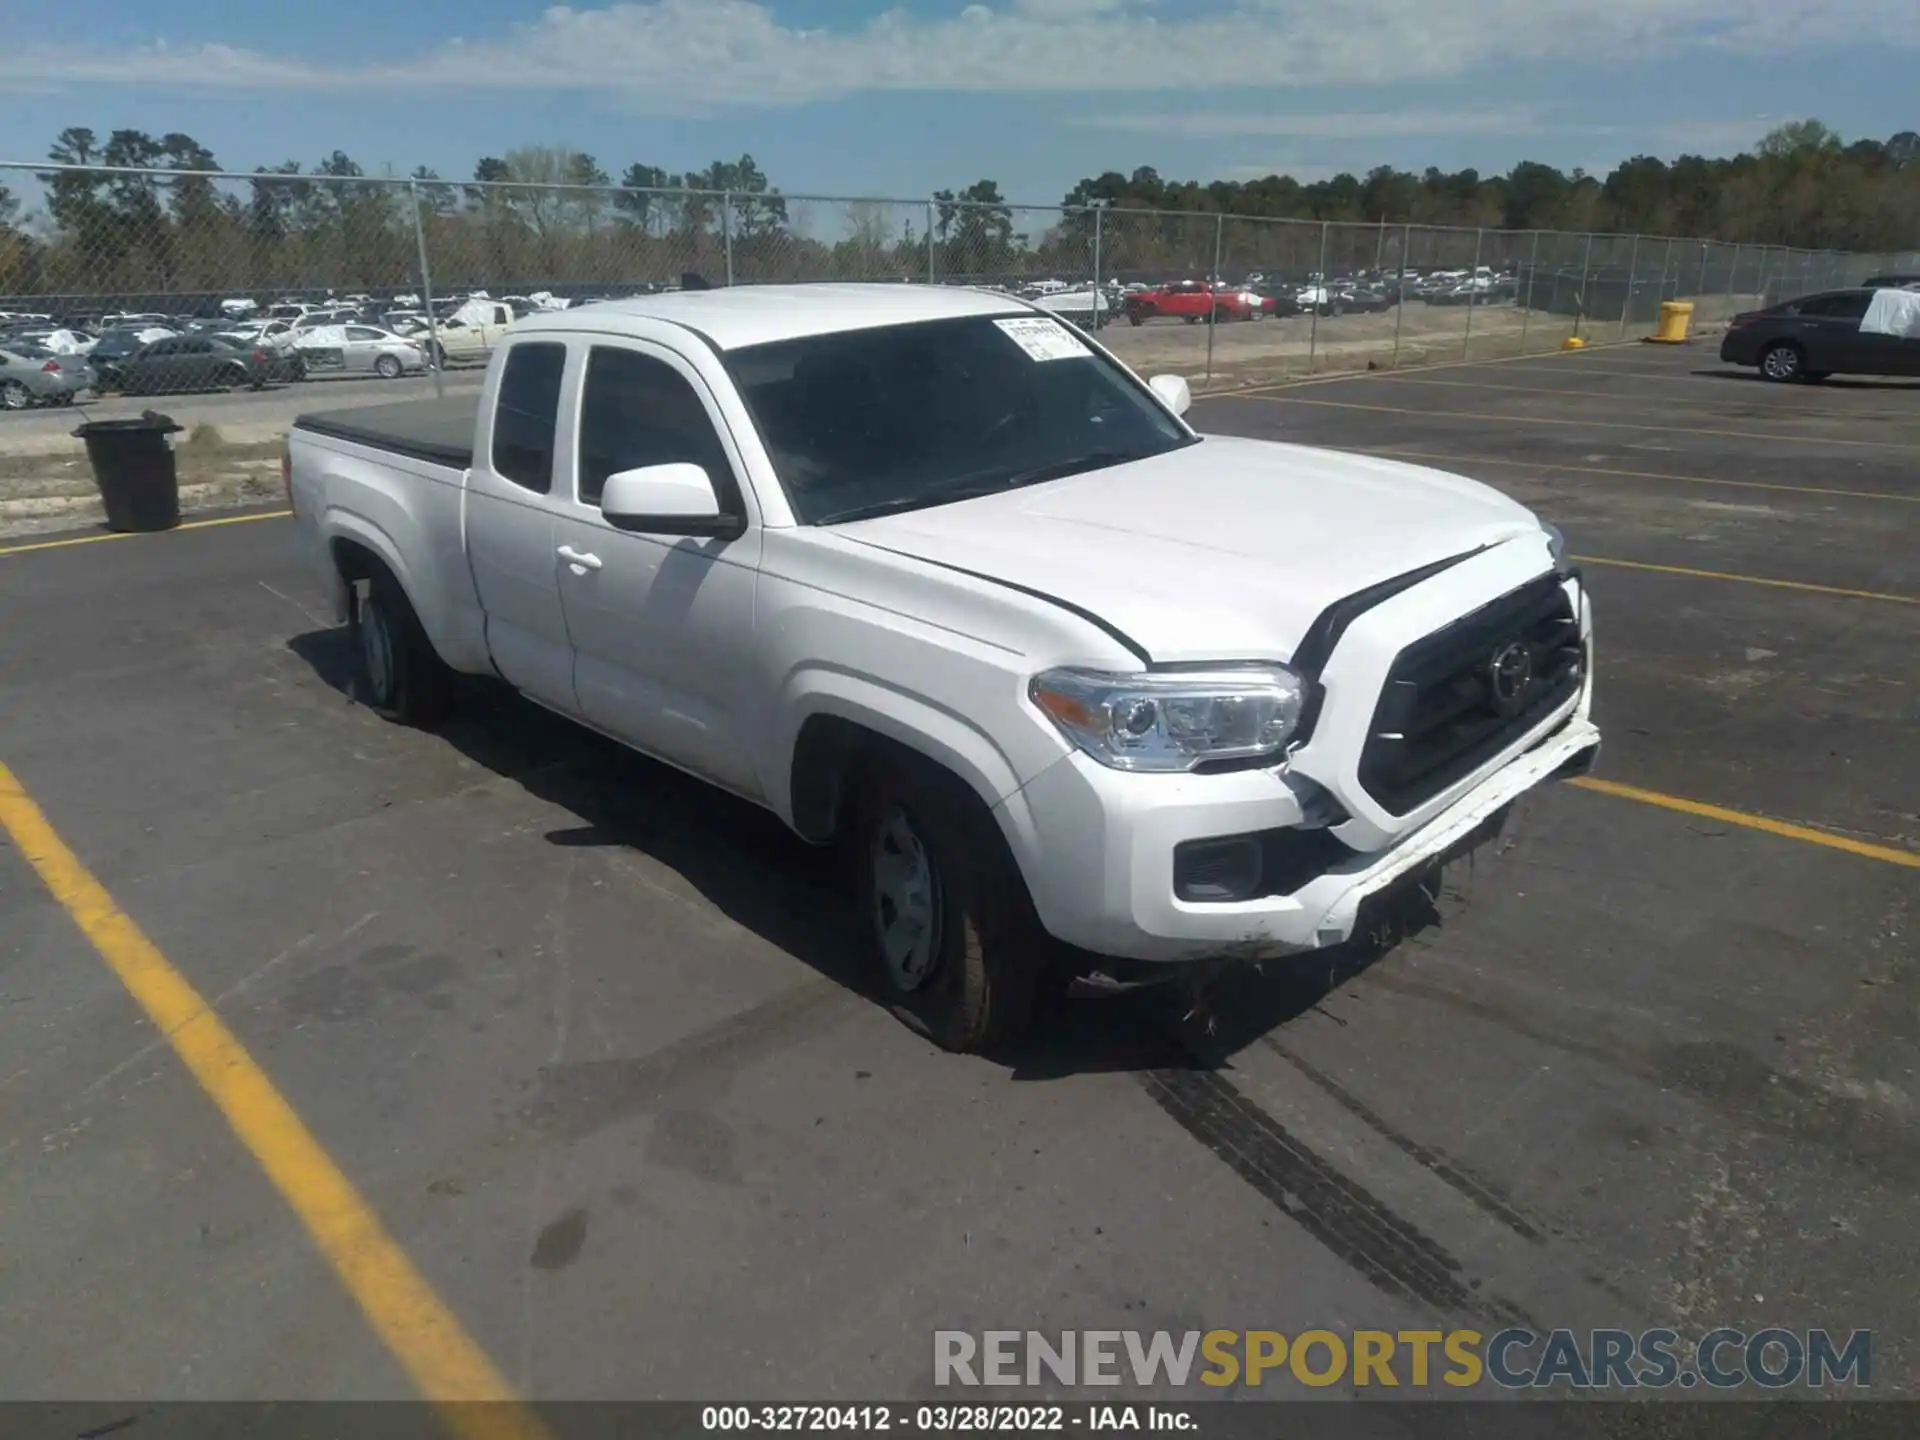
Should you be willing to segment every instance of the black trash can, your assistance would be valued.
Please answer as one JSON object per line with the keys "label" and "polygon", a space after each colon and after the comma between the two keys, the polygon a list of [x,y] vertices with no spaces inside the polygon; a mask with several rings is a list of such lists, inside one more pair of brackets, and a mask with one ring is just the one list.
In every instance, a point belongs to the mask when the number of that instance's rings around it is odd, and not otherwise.
{"label": "black trash can", "polygon": [[120,532],[158,532],[176,527],[180,521],[176,458],[168,437],[184,429],[170,417],[149,410],[139,418],[88,422],[72,433],[84,442],[105,509],[108,528]]}

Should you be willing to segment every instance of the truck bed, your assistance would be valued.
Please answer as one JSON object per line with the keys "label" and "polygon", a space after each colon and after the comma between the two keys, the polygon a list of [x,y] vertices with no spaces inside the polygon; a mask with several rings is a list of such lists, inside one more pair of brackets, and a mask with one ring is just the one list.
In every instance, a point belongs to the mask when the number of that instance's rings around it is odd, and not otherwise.
{"label": "truck bed", "polygon": [[294,428],[465,470],[472,465],[474,436],[480,397],[479,392],[466,394],[302,414],[295,419]]}

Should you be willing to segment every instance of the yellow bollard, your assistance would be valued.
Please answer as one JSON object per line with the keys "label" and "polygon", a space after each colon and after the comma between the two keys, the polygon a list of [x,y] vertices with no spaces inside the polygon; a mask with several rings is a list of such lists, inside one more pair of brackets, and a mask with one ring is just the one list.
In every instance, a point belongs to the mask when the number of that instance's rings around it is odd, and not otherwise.
{"label": "yellow bollard", "polygon": [[1577,336],[1571,336],[1563,340],[1561,348],[1564,351],[1577,350],[1585,347],[1585,341]]}
{"label": "yellow bollard", "polygon": [[1649,343],[1678,344],[1686,343],[1694,307],[1692,302],[1668,301],[1661,304],[1657,333],[1643,338]]}

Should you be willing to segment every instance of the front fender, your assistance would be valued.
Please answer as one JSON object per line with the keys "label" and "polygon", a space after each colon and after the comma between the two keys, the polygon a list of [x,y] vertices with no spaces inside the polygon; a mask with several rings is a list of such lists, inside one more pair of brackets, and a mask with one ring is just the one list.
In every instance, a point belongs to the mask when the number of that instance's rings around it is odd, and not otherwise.
{"label": "front fender", "polygon": [[815,664],[795,672],[788,680],[778,708],[780,718],[775,754],[783,758],[778,773],[764,777],[765,791],[778,815],[793,824],[792,760],[803,725],[811,718],[826,715],[862,726],[936,762],[966,782],[991,810],[1022,786],[1014,763],[997,742],[969,718],[928,700],[844,669]]}

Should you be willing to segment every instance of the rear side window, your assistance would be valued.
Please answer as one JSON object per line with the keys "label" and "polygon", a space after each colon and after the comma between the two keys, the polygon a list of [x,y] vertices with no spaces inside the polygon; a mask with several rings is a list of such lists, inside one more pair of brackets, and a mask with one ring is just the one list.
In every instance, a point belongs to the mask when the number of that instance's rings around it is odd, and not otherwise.
{"label": "rear side window", "polygon": [[1862,319],[1866,316],[1872,298],[1869,294],[1850,293],[1815,297],[1801,303],[1797,308],[1800,315],[1817,317]]}
{"label": "rear side window", "polygon": [[555,434],[566,353],[563,344],[527,343],[511,348],[499,388],[493,427],[491,462],[496,473],[522,487],[544,495],[551,487]]}
{"label": "rear side window", "polygon": [[579,430],[578,490],[580,502],[597,506],[608,475],[647,466],[683,462],[699,464],[707,471],[725,508],[738,509],[732,498],[737,493],[731,467],[719,437],[697,392],[679,372],[661,360],[630,350],[596,347],[591,351],[582,394]]}

